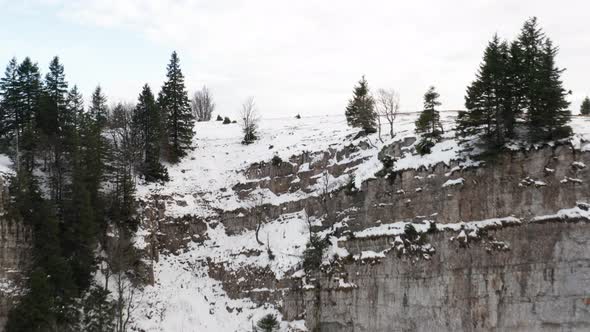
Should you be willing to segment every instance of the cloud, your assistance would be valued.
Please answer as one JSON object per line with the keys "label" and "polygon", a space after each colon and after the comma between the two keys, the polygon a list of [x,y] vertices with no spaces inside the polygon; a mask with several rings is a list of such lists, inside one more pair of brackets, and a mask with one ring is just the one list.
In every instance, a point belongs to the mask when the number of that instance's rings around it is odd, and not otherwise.
{"label": "cloud", "polygon": [[[582,76],[585,60],[580,54],[587,54],[590,48],[586,37],[590,29],[585,23],[585,14],[590,6],[580,1],[562,1],[558,7],[553,1],[467,0],[429,1],[346,1],[342,0],[306,1],[252,1],[230,0],[220,1],[158,0],[45,0],[46,4],[57,9],[60,17],[76,24],[113,29],[141,36],[162,47],[179,50],[189,87],[196,88],[205,83],[211,86],[219,99],[220,108],[237,108],[241,100],[250,95],[255,96],[263,112],[276,114],[301,112],[305,114],[342,112],[353,86],[362,74],[366,74],[372,88],[391,87],[399,90],[404,110],[420,109],[422,94],[430,84],[438,85],[445,108],[462,108],[464,88],[472,79],[487,40],[496,32],[507,38],[515,37],[524,19],[537,14],[543,26],[561,48],[560,65],[570,68],[565,77],[567,87],[574,90],[575,100],[590,92]],[[155,71],[165,64],[154,64]]]}

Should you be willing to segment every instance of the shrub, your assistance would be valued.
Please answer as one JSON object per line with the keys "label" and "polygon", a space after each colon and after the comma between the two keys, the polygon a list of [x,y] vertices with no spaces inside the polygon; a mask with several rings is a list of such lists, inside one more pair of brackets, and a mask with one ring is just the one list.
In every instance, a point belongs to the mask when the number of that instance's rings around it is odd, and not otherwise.
{"label": "shrub", "polygon": [[223,124],[230,124],[231,122],[232,121],[228,118],[230,117],[225,117],[223,121]]}
{"label": "shrub", "polygon": [[355,194],[359,190],[356,188],[355,181],[355,175],[353,174],[349,174],[348,180],[346,186],[344,187],[344,191],[346,195],[350,196]]}
{"label": "shrub", "polygon": [[435,144],[436,143],[432,140],[427,138],[423,138],[416,146],[416,151],[421,155],[423,155],[431,153],[431,149]]}
{"label": "shrub", "polygon": [[317,270],[320,268],[324,251],[328,248],[328,242],[320,237],[318,234],[312,233],[310,240],[306,246],[303,255],[303,267],[306,272]]}
{"label": "shrub", "polygon": [[223,119],[219,114],[216,119],[216,121],[223,121]]}
{"label": "shrub", "polygon": [[271,332],[275,331],[279,328],[279,323],[276,317],[277,316],[272,314],[268,314],[261,319],[256,323],[257,329],[254,331]]}
{"label": "shrub", "polygon": [[294,117],[297,119],[301,119],[301,118],[300,114],[298,114]]}
{"label": "shrub", "polygon": [[273,157],[271,161],[271,164],[276,167],[280,166],[282,162],[282,159],[277,155],[273,156]]}

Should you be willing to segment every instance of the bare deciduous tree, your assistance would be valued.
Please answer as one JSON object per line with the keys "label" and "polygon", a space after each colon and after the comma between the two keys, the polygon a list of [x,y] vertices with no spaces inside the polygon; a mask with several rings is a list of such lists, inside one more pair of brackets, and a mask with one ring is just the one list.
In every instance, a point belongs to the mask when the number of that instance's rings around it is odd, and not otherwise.
{"label": "bare deciduous tree", "polygon": [[389,124],[390,128],[389,132],[391,137],[394,138],[393,125],[394,121],[399,111],[400,104],[399,99],[399,94],[395,90],[391,89],[388,90],[384,89],[379,89],[377,94],[376,101],[376,107],[378,115],[379,129],[379,137],[381,140],[381,122],[380,118],[385,117]]}
{"label": "bare deciduous tree", "polygon": [[255,234],[256,240],[260,246],[265,244],[259,239],[259,232],[265,217],[263,212],[264,206],[264,197],[262,193],[258,193],[259,196],[251,198],[251,202],[249,203],[249,207],[250,213],[253,213],[256,219],[256,227]]}
{"label": "bare deciduous tree", "polygon": [[240,112],[240,118],[242,127],[244,134],[244,140],[241,142],[244,144],[250,144],[256,140],[257,138],[258,123],[260,119],[255,105],[254,98],[250,96],[242,105],[242,109]]}
{"label": "bare deciduous tree", "polygon": [[331,198],[331,191],[330,176],[329,171],[325,170],[322,175],[321,181],[320,196],[318,197],[319,201],[327,220],[329,224],[333,224],[334,222],[332,210],[329,203],[329,199]]}
{"label": "bare deciduous tree", "polygon": [[201,90],[195,92],[191,101],[191,107],[193,114],[198,121],[209,121],[216,106],[213,100],[211,93],[207,87],[203,86]]}
{"label": "bare deciduous tree", "polygon": [[[138,260],[137,253],[131,241],[120,236],[109,243],[106,248],[107,256],[105,260],[110,271],[115,284],[115,332],[123,332],[127,331],[129,323],[131,319],[134,308],[134,301],[137,289],[130,277],[132,275],[131,271],[134,263]],[[121,234],[121,230],[119,230],[118,234]]]}

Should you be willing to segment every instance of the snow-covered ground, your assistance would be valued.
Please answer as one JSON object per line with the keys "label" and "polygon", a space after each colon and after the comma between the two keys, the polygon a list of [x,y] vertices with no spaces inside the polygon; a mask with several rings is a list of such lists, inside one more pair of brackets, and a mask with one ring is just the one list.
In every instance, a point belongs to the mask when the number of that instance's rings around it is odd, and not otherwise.
{"label": "snow-covered ground", "polygon": [[[236,269],[243,266],[269,267],[279,279],[298,268],[308,237],[305,211],[285,215],[264,225],[260,231],[260,239],[268,244],[276,257],[271,261],[264,247],[257,244],[253,231],[246,231],[236,236],[228,236],[222,224],[216,222],[214,209],[231,210],[241,207],[248,207],[251,202],[240,200],[231,189],[236,184],[247,181],[242,171],[254,162],[269,161],[276,154],[286,161],[290,156],[308,152],[323,151],[329,148],[340,149],[350,144],[357,130],[347,127],[344,115],[301,118],[262,119],[260,123],[260,139],[252,145],[241,145],[242,133],[238,124],[225,125],[216,121],[197,123],[195,127],[194,150],[177,165],[167,165],[171,181],[165,184],[140,185],[138,191],[141,198],[146,199],[153,194],[170,195],[174,200],[186,200],[187,206],[168,205],[166,213],[171,216],[194,215],[212,218],[208,226],[208,239],[201,244],[192,243],[186,251],[177,255],[163,255],[154,267],[155,284],[145,288],[138,300],[134,315],[134,325],[150,332],[163,331],[251,331],[254,322],[268,312],[278,314],[278,310],[271,305],[259,307],[248,299],[230,300],[219,282],[209,277],[206,261],[223,262],[228,269]],[[389,137],[387,123],[383,124],[383,144],[374,133],[368,137],[374,147],[360,152],[364,162],[353,170],[357,183],[370,178],[383,166],[376,156],[385,144],[413,136],[416,114],[401,114],[396,121],[394,138]],[[455,113],[446,112],[441,115],[446,132],[443,141],[435,145],[431,154],[423,156],[407,154],[397,161],[394,167],[398,170],[432,165],[461,158],[467,163],[473,162],[463,155],[452,130]],[[575,147],[582,150],[590,150],[590,118],[575,117],[572,122],[575,134],[571,140]],[[521,222],[508,218],[453,225],[439,225],[438,228],[462,232],[498,224]],[[356,233],[357,237],[382,234],[397,235],[402,233],[406,222],[385,224]],[[276,196],[271,191],[259,190],[265,197],[265,203],[277,204],[286,201],[300,199],[310,194],[299,192]],[[303,323],[298,321],[289,323],[283,321],[281,330],[304,329]],[[141,235],[148,234],[148,230],[140,230],[137,245],[143,246]],[[419,231],[425,231],[429,224],[414,224]],[[342,253],[342,248],[335,246],[327,253]],[[344,179],[331,179],[337,185],[344,185]],[[460,178],[445,185],[460,185]],[[258,255],[245,254],[260,250]]]}

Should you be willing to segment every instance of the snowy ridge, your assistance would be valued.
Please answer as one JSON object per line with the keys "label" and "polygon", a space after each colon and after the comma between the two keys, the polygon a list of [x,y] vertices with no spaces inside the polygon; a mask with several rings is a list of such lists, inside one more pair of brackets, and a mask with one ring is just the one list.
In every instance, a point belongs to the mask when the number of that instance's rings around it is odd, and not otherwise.
{"label": "snowy ridge", "polygon": [[[177,165],[168,165],[171,181],[165,185],[153,184],[138,186],[139,198],[148,202],[153,195],[164,197],[167,217],[190,215],[207,218],[207,238],[201,243],[191,242],[183,252],[172,255],[161,255],[159,263],[154,263],[155,284],[144,289],[134,314],[135,326],[148,331],[251,331],[252,323],[267,313],[274,313],[281,317],[277,308],[271,305],[260,306],[248,299],[231,300],[218,281],[209,277],[208,261],[223,264],[229,271],[247,267],[269,268],[279,280],[284,277],[303,278],[304,274],[300,269],[302,253],[308,240],[307,217],[303,211],[283,215],[279,218],[265,223],[260,230],[260,238],[264,246],[257,244],[253,230],[231,236],[227,235],[224,225],[219,222],[219,213],[252,207],[252,199],[240,199],[232,189],[236,184],[249,182],[243,171],[252,163],[271,160],[276,154],[286,163],[292,155],[331,149],[340,150],[351,144],[366,141],[370,146],[339,162],[335,158],[329,162],[346,164],[358,160],[363,161],[338,177],[329,176],[332,191],[347,185],[349,172],[355,176],[356,188],[361,188],[361,183],[373,177],[383,167],[377,155],[384,146],[413,136],[415,114],[402,114],[396,121],[394,139],[384,134],[382,142],[373,134],[355,141],[351,139],[358,131],[348,127],[343,116],[321,116],[305,118],[262,119],[260,140],[249,146],[240,145],[242,136],[238,124],[223,125],[217,121],[196,123],[195,149]],[[458,168],[449,172],[447,177],[464,167],[477,167],[480,163],[464,155],[452,129],[455,113],[440,113],[446,130],[443,141],[435,145],[429,155],[421,156],[410,153],[412,146],[402,149],[403,154],[393,166],[396,171],[433,166],[441,162],[449,165],[454,160],[462,160]],[[513,217],[440,225],[435,223],[437,230],[457,232],[459,237],[468,237],[481,229],[502,227],[522,224],[523,220]],[[386,236],[397,237],[393,244],[399,246],[406,224],[412,224],[418,233],[428,232],[432,222],[426,220],[421,223],[399,222],[368,228],[354,233],[355,238]],[[277,205],[319,195],[321,185],[317,184],[307,192],[299,191],[276,195],[268,189],[257,188],[250,193],[255,196],[262,194],[265,204]],[[572,122],[575,134],[571,140],[573,147],[582,151],[590,151],[590,119],[575,117]],[[323,261],[328,262],[337,257],[349,256],[348,251],[337,244],[347,238],[333,238]],[[303,321],[282,322],[281,331],[305,331]],[[135,244],[140,249],[148,245],[144,238],[152,232],[147,229],[139,229]],[[587,211],[576,208],[556,214],[560,218],[577,214],[588,218]],[[384,252],[362,252],[358,258],[381,258]],[[460,185],[463,178],[449,179],[445,185]],[[300,172],[310,169],[308,164],[300,166]],[[335,227],[346,227],[346,221],[341,221]],[[267,253],[267,246],[271,248],[274,260]],[[342,280],[342,287],[354,287]],[[264,288],[250,291],[267,292]],[[546,216],[547,221],[556,216]],[[314,287],[308,284],[305,289]]]}

